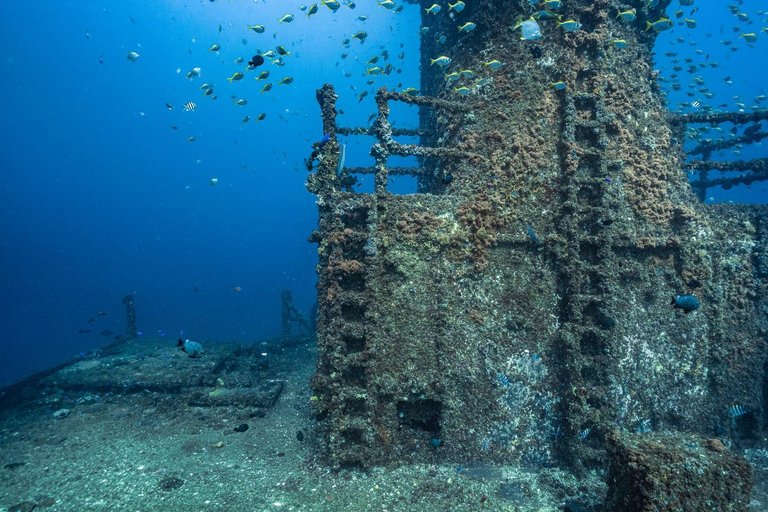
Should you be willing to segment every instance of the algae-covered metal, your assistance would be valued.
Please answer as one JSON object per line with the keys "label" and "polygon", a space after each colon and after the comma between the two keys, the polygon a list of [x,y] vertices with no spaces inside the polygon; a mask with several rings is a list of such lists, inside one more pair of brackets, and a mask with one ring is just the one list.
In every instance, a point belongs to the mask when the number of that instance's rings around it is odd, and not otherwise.
{"label": "algae-covered metal", "polygon": [[[604,467],[607,461],[604,437],[611,430],[676,429],[727,435],[743,445],[755,444],[765,433],[763,393],[766,325],[763,281],[767,274],[765,207],[728,205],[708,206],[698,201],[681,166],[685,157],[675,121],[669,119],[652,70],[651,51],[656,31],[645,31],[647,19],[658,20],[668,0],[644,9],[641,1],[573,0],[561,3],[562,20],[578,20],[578,30],[557,29],[556,20],[541,20],[543,38],[524,40],[498,17],[531,16],[529,1],[468,2],[461,15],[477,24],[471,33],[456,32],[452,18],[429,16],[432,29],[449,35],[449,67],[429,66],[440,51],[431,37],[423,39],[421,97],[381,90],[377,95],[375,167],[353,171],[375,173],[374,194],[353,193],[344,184],[352,169],[337,173],[340,134],[355,134],[355,129],[336,129],[334,88],[327,84],[317,93],[329,142],[319,149],[319,165],[306,184],[318,196],[319,227],[310,239],[318,244],[318,363],[311,400],[321,429],[323,454],[333,467],[361,467],[419,461],[494,461],[534,468],[567,465],[577,469]],[[389,155],[418,156],[418,194],[397,196],[387,191]],[[419,145],[399,144],[389,122],[390,101],[403,101],[420,106]],[[702,306],[690,314],[676,314],[669,297],[694,294]],[[747,413],[734,419],[726,412],[732,403],[744,404]],[[467,84],[444,78],[448,73],[466,71]],[[637,15],[630,21],[616,15],[631,7]],[[611,47],[616,38],[628,42],[620,52]],[[471,91],[465,96],[454,91],[463,85]]]}

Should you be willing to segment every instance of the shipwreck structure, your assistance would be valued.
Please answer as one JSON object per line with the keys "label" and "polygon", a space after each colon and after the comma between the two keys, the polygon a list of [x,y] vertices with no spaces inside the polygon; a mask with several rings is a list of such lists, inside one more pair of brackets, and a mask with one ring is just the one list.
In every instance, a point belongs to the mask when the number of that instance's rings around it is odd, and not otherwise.
{"label": "shipwreck structure", "polygon": [[[686,123],[752,122],[768,118],[767,113],[669,115],[650,60],[656,33],[645,25],[662,17],[670,0],[645,9],[646,0],[567,0],[557,13],[580,22],[582,29],[570,32],[541,20],[543,38],[525,41],[510,26],[519,15],[527,20],[534,8],[527,0],[467,2],[460,20],[472,20],[478,27],[465,35],[450,16],[429,16],[430,32],[449,38],[442,46],[432,37],[422,39],[422,81],[419,96],[382,89],[377,93],[378,116],[372,129],[337,126],[334,88],[327,84],[317,92],[328,142],[315,148],[316,168],[306,183],[319,205],[319,226],[309,240],[318,244],[318,365],[311,399],[321,432],[322,453],[335,468],[366,468],[397,463],[482,460],[538,468],[559,465],[579,471],[608,465],[607,434],[672,430],[716,437],[743,448],[754,445],[767,435],[768,373],[765,280],[768,275],[768,210],[754,205],[702,204],[707,187],[723,185],[707,173],[723,166],[702,159],[689,162],[684,149]],[[341,136],[375,135],[373,168],[343,167]],[[420,127],[392,129],[388,112],[393,101],[419,107]],[[767,178],[765,160],[727,164],[745,174],[726,183],[732,185]],[[389,175],[416,175],[419,189],[412,195],[394,195],[387,190]],[[674,295],[694,294],[702,306],[689,314],[669,304]],[[358,194],[349,188],[356,174],[374,174],[375,192]],[[488,83],[445,81],[445,72],[471,69]],[[388,167],[391,155],[418,156],[419,167]],[[449,69],[429,65],[440,54],[453,59]],[[615,14],[634,7],[637,19],[628,23]],[[403,136],[419,136],[418,145],[397,142]],[[703,173],[694,190],[687,172]],[[485,64],[493,59],[504,64],[496,72]],[[628,42],[620,52],[611,43],[617,38]],[[453,92],[463,85],[471,90],[466,97]],[[563,91],[549,84],[564,81]]]}

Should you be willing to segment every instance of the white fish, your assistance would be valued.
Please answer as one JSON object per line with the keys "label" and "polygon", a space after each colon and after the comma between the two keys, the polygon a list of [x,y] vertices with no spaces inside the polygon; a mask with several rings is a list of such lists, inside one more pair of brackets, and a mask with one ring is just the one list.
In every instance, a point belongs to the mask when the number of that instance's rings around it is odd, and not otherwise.
{"label": "white fish", "polygon": [[127,56],[126,58],[133,63],[135,63],[138,59],[141,56],[137,53],[132,51],[128,51],[130,52],[127,52]]}
{"label": "white fish", "polygon": [[537,39],[541,37],[541,31],[540,27],[536,21],[532,18],[521,23],[521,27],[522,31],[521,38],[523,40],[533,40]]}
{"label": "white fish", "polygon": [[343,171],[344,167],[346,150],[346,144],[342,144],[341,147],[340,154],[338,158],[337,168],[336,172],[337,176],[340,176]]}

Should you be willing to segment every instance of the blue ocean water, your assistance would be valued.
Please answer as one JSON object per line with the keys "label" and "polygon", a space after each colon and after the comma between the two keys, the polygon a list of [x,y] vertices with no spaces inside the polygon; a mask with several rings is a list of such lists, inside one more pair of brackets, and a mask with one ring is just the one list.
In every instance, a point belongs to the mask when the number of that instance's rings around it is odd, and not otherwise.
{"label": "blue ocean water", "polygon": [[[671,111],[681,113],[705,112],[709,107],[712,111],[733,112],[750,112],[768,108],[768,71],[763,63],[768,45],[768,34],[762,29],[767,25],[768,3],[746,0],[730,1],[695,2],[690,6],[681,6],[678,0],[673,0],[667,10],[670,19],[676,22],[673,28],[660,32],[655,47],[655,67],[660,73],[662,89],[667,93],[668,106]],[[740,185],[727,190],[720,188],[710,189],[707,194],[706,203],[731,201],[763,204],[768,202],[768,183],[762,182],[748,186]],[[711,159],[717,161],[745,160],[768,157],[768,147],[760,143],[714,153]],[[723,123],[718,127],[707,131],[701,138],[725,139],[742,134],[750,124],[738,125]],[[700,141],[687,138],[686,150],[691,150]],[[756,34],[757,40],[751,43],[743,35]],[[713,173],[710,178],[720,177],[720,173]],[[699,129],[707,125],[690,125]],[[674,84],[678,84],[679,90],[672,89]],[[763,131],[767,125],[762,122]]]}
{"label": "blue ocean water", "polygon": [[[419,28],[421,20],[417,5],[406,5],[400,14],[382,8],[373,0],[358,0],[356,10],[343,7],[334,13],[324,6],[310,19],[290,1],[45,1],[4,3],[0,7],[0,75],[3,79],[0,210],[0,310],[0,386],[112,340],[98,334],[104,330],[120,333],[125,324],[122,296],[134,293],[140,329],[144,336],[250,342],[280,334],[280,291],[291,289],[296,307],[307,313],[315,299],[316,247],[305,241],[316,225],[315,198],[303,188],[307,173],[302,162],[322,135],[315,90],[328,81],[339,91],[340,126],[364,126],[375,109],[373,94],[377,87],[419,88]],[[684,8],[686,18],[696,18],[697,27],[676,26],[658,37],[657,66],[668,80],[676,57],[721,64],[678,74],[682,90],[669,92],[670,108],[696,99],[728,111],[751,107],[766,90],[764,15],[756,14],[764,2],[744,1],[740,8],[751,17],[741,22],[727,8],[729,2],[711,1]],[[253,72],[240,82],[226,80],[244,67],[234,61],[282,45],[291,52],[282,67],[265,62],[274,89],[263,94]],[[766,183],[708,192],[709,201],[765,202]],[[347,165],[369,165],[370,137],[348,138]],[[366,75],[367,60],[386,51],[396,70],[389,75]],[[700,75],[715,98],[686,97],[692,77]],[[764,145],[745,147],[738,156],[725,152],[719,159],[766,157]],[[404,127],[417,125],[416,111],[404,107],[395,114]],[[413,189],[413,180],[398,177],[392,191]],[[361,29],[369,34],[364,43],[352,38],[347,47],[341,42]],[[759,40],[749,46],[739,33],[756,32]],[[204,82],[213,85],[217,100],[201,92]],[[277,23],[286,12],[297,16],[292,23]],[[256,23],[267,26],[262,35],[247,28]],[[199,66],[201,77],[186,79],[187,72]],[[135,64],[126,59],[128,51],[140,54]],[[294,77],[291,85],[278,85],[279,79]],[[183,111],[188,101],[196,103],[195,111]],[[213,43],[222,45],[220,52],[208,52]],[[245,106],[234,105],[237,98],[249,101]]]}
{"label": "blue ocean water", "polygon": [[[359,103],[355,94],[381,86],[418,86],[418,39],[404,32],[419,23],[415,7],[395,15],[371,2],[333,14],[326,6],[310,19],[285,1],[247,2],[121,1],[5,3],[0,6],[0,37],[6,49],[0,61],[3,88],[2,187],[0,193],[2,236],[0,307],[0,343],[3,352],[0,385],[113,340],[98,335],[103,329],[121,333],[126,325],[122,296],[135,294],[139,328],[145,336],[166,335],[172,343],[179,335],[208,340],[252,341],[280,334],[280,291],[290,288],[296,307],[307,314],[315,299],[316,246],[306,242],[317,223],[315,197],[306,192],[304,159],[323,134],[314,91],[326,81],[335,82],[340,91],[341,125],[363,125],[375,108],[372,94]],[[273,90],[263,94],[253,72],[238,83],[225,80],[245,66],[233,61],[281,45],[291,52],[282,68],[267,62],[259,70],[269,70]],[[365,62],[384,46],[403,73],[377,77],[374,86],[366,86]],[[371,140],[349,140],[348,165],[365,165]],[[347,50],[339,42],[362,28],[370,34],[364,45],[354,39]],[[198,88],[204,83],[214,84],[215,102]],[[286,12],[297,14],[293,24],[277,22]],[[188,81],[186,72],[200,66],[202,76]],[[268,28],[262,35],[247,28],[260,23]],[[130,50],[141,55],[134,64],[125,58]],[[295,78],[291,85],[277,85],[287,75]],[[249,101],[245,107],[235,105],[232,96]],[[417,123],[415,110],[401,117]],[[182,108],[187,101],[197,105],[191,113]],[[219,54],[207,51],[215,43],[222,45]],[[355,19],[366,12],[371,18],[364,22]]]}

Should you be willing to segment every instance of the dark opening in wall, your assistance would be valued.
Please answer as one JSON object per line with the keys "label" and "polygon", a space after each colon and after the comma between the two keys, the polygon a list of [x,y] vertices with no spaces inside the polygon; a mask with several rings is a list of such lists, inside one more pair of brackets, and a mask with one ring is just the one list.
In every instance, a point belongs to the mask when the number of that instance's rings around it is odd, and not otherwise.
{"label": "dark opening in wall", "polygon": [[363,274],[353,274],[349,275],[345,275],[341,281],[341,283],[344,289],[350,291],[363,291],[365,288],[365,278]]}
{"label": "dark opening in wall", "polygon": [[408,401],[399,401],[397,405],[398,418],[401,425],[409,426],[413,428],[429,432],[436,433],[440,431],[440,420],[442,412],[442,405],[439,401],[427,399],[412,402]]}
{"label": "dark opening in wall", "polygon": [[349,321],[363,321],[366,309],[362,306],[354,304],[346,304],[341,306],[341,313],[344,320]]}
{"label": "dark opening in wall", "polygon": [[342,431],[342,435],[345,441],[351,443],[358,444],[362,442],[363,438],[363,433],[358,429],[349,429]]}
{"label": "dark opening in wall", "polygon": [[[587,331],[581,338],[580,343],[581,353],[586,356],[597,356],[603,353],[605,346],[602,340],[598,334],[592,331]],[[595,312],[597,309],[595,305]]]}
{"label": "dark opening in wall", "polygon": [[344,226],[356,231],[363,231],[366,229],[368,216],[368,208],[362,207],[354,208],[348,211],[343,215],[342,220]]}
{"label": "dark opening in wall", "polygon": [[366,372],[364,367],[360,366],[352,366],[343,370],[343,377],[349,386],[350,385],[360,387],[365,387],[367,384],[367,377]]}
{"label": "dark opening in wall", "polygon": [[594,148],[598,147],[599,133],[596,128],[589,126],[581,126],[577,125],[575,128],[575,141],[581,146],[585,148]]}
{"label": "dark opening in wall", "polygon": [[352,354],[362,352],[365,348],[365,338],[361,337],[357,337],[352,335],[342,335],[342,341],[344,342],[348,354]]}
{"label": "dark opening in wall", "polygon": [[760,433],[758,411],[748,409],[747,413],[737,417],[733,418],[733,425],[739,439],[747,441],[753,441],[758,439],[759,431]]}

